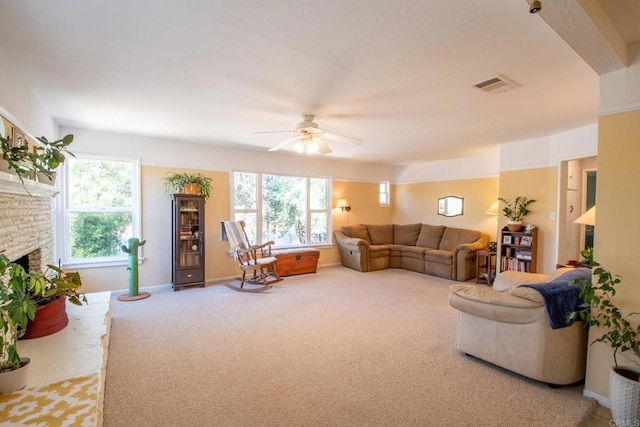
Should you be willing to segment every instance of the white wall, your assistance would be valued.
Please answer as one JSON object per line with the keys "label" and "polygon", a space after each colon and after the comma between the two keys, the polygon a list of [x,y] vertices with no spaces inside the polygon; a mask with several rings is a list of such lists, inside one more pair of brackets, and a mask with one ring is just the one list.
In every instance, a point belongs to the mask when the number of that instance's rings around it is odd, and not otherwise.
{"label": "white wall", "polygon": [[177,141],[150,137],[121,134],[66,127],[60,127],[60,135],[74,134],[73,152],[121,157],[139,158],[143,165],[150,166],[184,168],[228,172],[232,167],[256,171],[300,175],[328,176],[336,179],[363,182],[377,182],[392,179],[392,167],[335,160],[325,157],[280,153],[272,153],[265,150],[249,150]]}
{"label": "white wall", "polygon": [[531,169],[558,166],[561,161],[597,155],[598,131],[597,124],[593,124],[545,137],[518,141],[501,144],[500,149],[500,171]]}
{"label": "white wall", "polygon": [[0,113],[24,131],[34,137],[45,136],[50,139],[58,137],[57,128],[52,117],[45,107],[26,84],[22,80],[10,67],[9,56],[0,48]]}
{"label": "white wall", "polygon": [[398,184],[445,181],[467,179],[494,177],[499,174],[500,152],[496,151],[495,153],[463,158],[403,165],[396,166],[393,170],[393,183]]}

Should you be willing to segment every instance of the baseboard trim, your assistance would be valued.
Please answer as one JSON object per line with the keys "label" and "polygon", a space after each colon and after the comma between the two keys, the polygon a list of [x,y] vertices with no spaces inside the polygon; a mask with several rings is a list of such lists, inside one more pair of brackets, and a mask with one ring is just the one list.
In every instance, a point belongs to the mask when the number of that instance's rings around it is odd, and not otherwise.
{"label": "baseboard trim", "polygon": [[597,400],[599,404],[608,408],[609,409],[611,409],[611,402],[609,398],[600,395],[591,391],[584,389],[583,390],[583,395],[586,397],[593,398]]}

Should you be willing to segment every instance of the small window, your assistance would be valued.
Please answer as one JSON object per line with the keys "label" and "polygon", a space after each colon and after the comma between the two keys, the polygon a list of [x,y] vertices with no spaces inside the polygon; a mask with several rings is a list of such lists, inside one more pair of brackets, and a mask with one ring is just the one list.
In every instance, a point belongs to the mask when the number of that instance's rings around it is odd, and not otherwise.
{"label": "small window", "polygon": [[389,206],[390,204],[390,182],[388,181],[382,181],[380,182],[379,191],[379,202],[380,206]]}

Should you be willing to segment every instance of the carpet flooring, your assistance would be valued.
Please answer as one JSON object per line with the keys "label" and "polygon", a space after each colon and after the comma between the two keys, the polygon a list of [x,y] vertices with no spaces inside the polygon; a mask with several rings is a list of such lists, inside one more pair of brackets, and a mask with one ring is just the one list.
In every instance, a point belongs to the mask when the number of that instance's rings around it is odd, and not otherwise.
{"label": "carpet flooring", "polygon": [[456,311],[448,305],[449,288],[454,282],[397,269],[362,273],[340,266],[321,268],[317,274],[290,276],[264,293],[239,293],[219,284],[173,292],[169,285],[146,288],[152,297],[134,302],[117,301],[117,291],[112,297],[112,323],[105,389],[104,422],[105,427],[128,426],[446,426],[581,425],[596,408],[596,401],[582,396],[582,384],[555,389],[462,354],[455,349]]}

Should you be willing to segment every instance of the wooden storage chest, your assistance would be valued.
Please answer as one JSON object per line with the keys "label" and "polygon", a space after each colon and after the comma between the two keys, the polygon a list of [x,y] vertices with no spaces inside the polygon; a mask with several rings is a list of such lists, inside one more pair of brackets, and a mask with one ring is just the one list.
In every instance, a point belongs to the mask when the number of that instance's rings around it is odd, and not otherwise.
{"label": "wooden storage chest", "polygon": [[274,251],[274,255],[277,259],[277,270],[280,277],[300,274],[312,273],[316,273],[320,251],[319,249],[311,248],[302,248],[298,249],[293,249]]}

